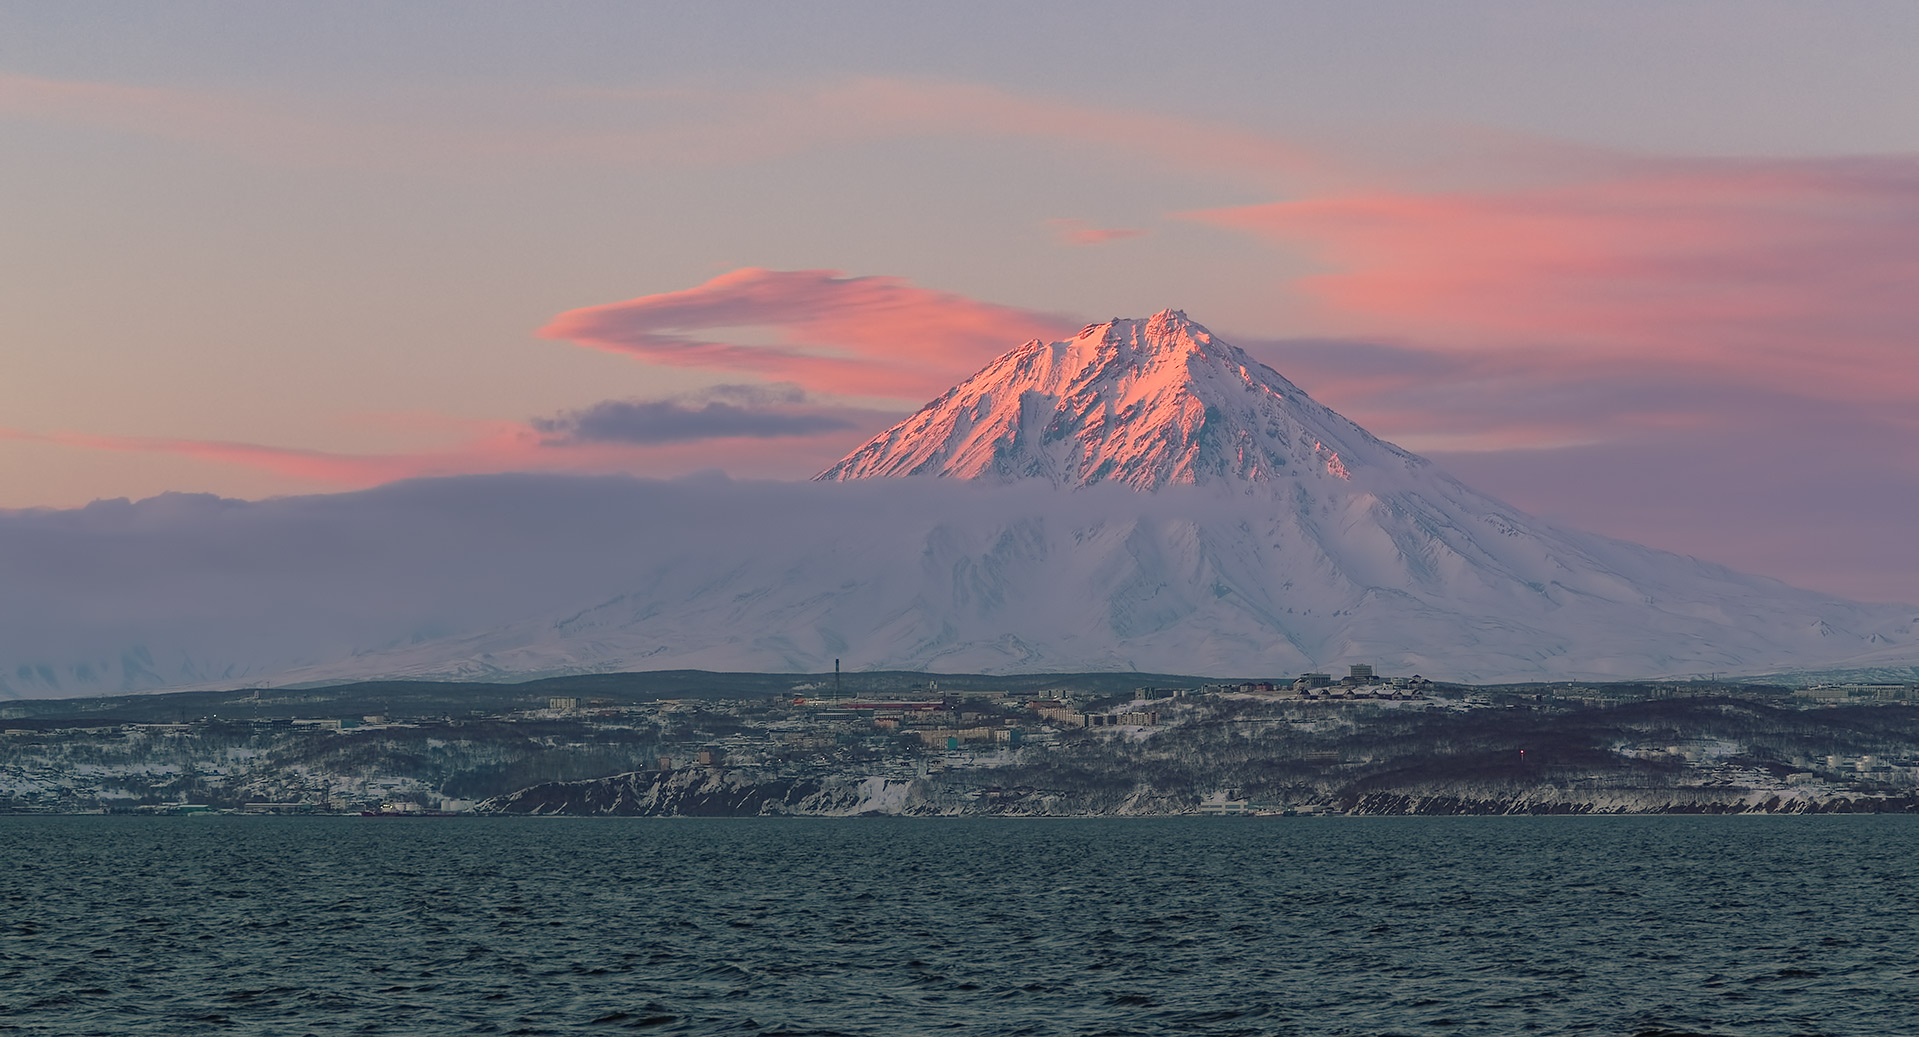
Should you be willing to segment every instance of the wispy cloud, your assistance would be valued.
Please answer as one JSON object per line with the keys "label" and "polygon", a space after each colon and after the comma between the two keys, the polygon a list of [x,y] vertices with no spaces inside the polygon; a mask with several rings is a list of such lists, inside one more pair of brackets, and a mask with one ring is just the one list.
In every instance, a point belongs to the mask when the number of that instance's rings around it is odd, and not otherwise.
{"label": "wispy cloud", "polygon": [[1355,172],[1341,167],[1330,153],[1276,135],[1182,114],[1098,104],[1061,97],[1011,91],[979,83],[908,77],[859,77],[765,90],[635,90],[576,88],[547,94],[539,103],[566,112],[580,129],[542,137],[541,152],[574,160],[714,165],[753,161],[870,141],[951,140],[1009,140],[1112,157],[1141,167],[1264,185],[1326,180]]}
{"label": "wispy cloud", "polygon": [[874,140],[1015,140],[1121,156],[1142,166],[1264,184],[1328,176],[1328,156],[1272,135],[1183,115],[1115,107],[937,79],[865,77],[756,90],[571,88],[504,94],[385,96],[377,109],[342,101],[325,108],[275,95],[96,80],[59,79],[0,73],[0,118],[24,118],[216,147],[246,158],[299,164],[468,169],[553,163],[628,166],[725,166]]}
{"label": "wispy cloud", "polygon": [[1756,400],[1754,389],[1731,386],[1710,371],[1668,369],[1649,382],[1640,365],[1622,358],[1511,348],[1450,352],[1412,344],[1389,345],[1352,339],[1245,341],[1247,350],[1371,431],[1417,452],[1540,450],[1672,435],[1683,428],[1717,423]]}
{"label": "wispy cloud", "polygon": [[[1008,348],[1025,340],[1068,336],[1080,323],[1060,316],[981,302],[951,293],[919,288],[898,277],[848,276],[828,270],[779,271],[745,268],[717,277],[697,287],[560,313],[539,335],[633,356],[664,365],[751,374],[825,393],[918,399],[936,394]],[[717,330],[769,330],[776,341],[765,345],[746,344],[739,337],[699,334]]]}
{"label": "wispy cloud", "polygon": [[1147,230],[1134,228],[1104,228],[1093,226],[1082,220],[1069,218],[1047,219],[1046,224],[1063,243],[1075,246],[1097,246],[1120,240],[1141,237],[1147,234]]}
{"label": "wispy cloud", "polygon": [[0,438],[39,442],[89,450],[168,454],[266,471],[327,486],[360,487],[416,476],[469,474],[530,468],[540,449],[539,435],[526,425],[508,422],[480,423],[463,443],[441,450],[382,453],[346,453],[239,442],[170,437],[108,436],[68,432],[40,433],[0,428]]}
{"label": "wispy cloud", "polygon": [[1026,139],[1122,153],[1141,165],[1246,177],[1265,182],[1295,178],[1324,178],[1334,167],[1329,155],[1278,137],[1239,127],[1174,114],[1119,108],[1016,93],[978,84],[892,78],[864,78],[825,87],[791,101],[801,127],[814,120],[858,136],[963,136]]}
{"label": "wispy cloud", "polygon": [[532,426],[545,436],[547,445],[598,443],[664,444],[720,439],[776,439],[855,429],[860,424],[842,409],[819,406],[794,386],[718,385],[685,397],[659,400],[607,400],[553,417],[532,420]]}
{"label": "wispy cloud", "polygon": [[503,158],[513,153],[512,141],[496,130],[451,125],[422,114],[413,117],[391,110],[379,113],[321,109],[289,99],[250,94],[106,81],[66,80],[0,73],[0,117],[82,127],[212,148],[246,160],[299,166],[394,169],[469,163],[478,158]]}
{"label": "wispy cloud", "polygon": [[258,129],[269,117],[267,111],[236,97],[189,90],[102,81],[68,80],[0,73],[0,116],[95,126],[133,133],[185,139],[207,140],[250,128]]}
{"label": "wispy cloud", "polygon": [[95,451],[162,454],[265,472],[328,488],[361,488],[409,478],[540,471],[669,475],[716,467],[759,476],[776,476],[818,470],[900,416],[894,411],[871,410],[815,400],[793,385],[720,385],[667,400],[611,400],[530,421],[453,422],[441,416],[420,415],[414,424],[456,434],[454,442],[439,448],[368,453],[332,451],[244,442],[157,436],[106,436],[66,431],[38,432],[0,427],[0,438]]}

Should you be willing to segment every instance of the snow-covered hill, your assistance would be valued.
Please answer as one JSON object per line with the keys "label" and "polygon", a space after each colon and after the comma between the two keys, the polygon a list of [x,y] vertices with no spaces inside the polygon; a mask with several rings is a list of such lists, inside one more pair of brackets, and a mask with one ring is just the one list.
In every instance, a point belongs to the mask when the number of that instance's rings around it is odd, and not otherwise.
{"label": "snow-covered hill", "polygon": [[1470,489],[1422,459],[1375,438],[1175,311],[1092,326],[1070,341],[1022,345],[807,484],[505,476],[403,483],[357,494],[248,503],[184,497],[0,518],[0,696],[407,676],[482,679],[635,669],[825,670],[833,666],[987,672],[1105,669],[1271,677],[1356,662],[1454,680],[1668,676],[1919,662],[1919,609],[1846,602],[1669,553],[1550,526]]}

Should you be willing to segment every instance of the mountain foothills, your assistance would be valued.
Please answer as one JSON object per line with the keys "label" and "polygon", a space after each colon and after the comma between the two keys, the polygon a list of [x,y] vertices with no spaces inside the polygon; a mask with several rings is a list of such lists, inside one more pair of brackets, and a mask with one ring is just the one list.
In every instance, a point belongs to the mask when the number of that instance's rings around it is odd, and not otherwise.
{"label": "mountain foothills", "polygon": [[1382,670],[1477,682],[1907,666],[1919,661],[1919,608],[1852,603],[1650,548],[1551,526],[1465,486],[1420,457],[1379,440],[1175,310],[1089,326],[1071,340],[1019,346],[807,483],[742,483],[711,475],[670,481],[518,475],[408,481],[357,493],[244,502],[183,495],[0,515],[0,694],[21,697],[384,678],[495,679],[668,668],[818,673],[833,666],[989,673],[1120,670],[1268,677],[1368,661]]}

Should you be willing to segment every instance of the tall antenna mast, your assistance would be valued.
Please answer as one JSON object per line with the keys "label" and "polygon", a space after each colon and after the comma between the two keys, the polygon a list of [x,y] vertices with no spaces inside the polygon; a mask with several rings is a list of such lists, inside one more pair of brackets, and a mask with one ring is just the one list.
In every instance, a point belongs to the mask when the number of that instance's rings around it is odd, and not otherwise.
{"label": "tall antenna mast", "polygon": [[840,673],[841,669],[840,658],[835,658],[835,693],[834,697],[837,704],[841,697],[841,684]]}

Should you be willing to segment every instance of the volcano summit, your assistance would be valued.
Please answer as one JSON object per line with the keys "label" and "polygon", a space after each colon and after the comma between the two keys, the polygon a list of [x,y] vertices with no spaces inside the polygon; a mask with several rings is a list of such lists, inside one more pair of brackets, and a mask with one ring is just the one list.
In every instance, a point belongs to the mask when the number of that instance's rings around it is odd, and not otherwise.
{"label": "volcano summit", "polygon": [[1912,664],[1919,660],[1918,609],[1843,601],[1694,559],[1546,524],[1461,484],[1424,459],[1378,439],[1177,311],[1089,326],[1068,341],[1022,344],[804,484],[497,476],[405,482],[355,494],[249,503],[184,497],[0,518],[0,561],[24,574],[50,549],[79,567],[0,588],[0,621],[10,624],[0,691],[19,695],[399,677],[488,679],[662,668],[819,672],[839,657],[855,668],[975,672],[1126,670],[1227,676],[1282,675],[1358,662],[1455,681],[1622,678]]}
{"label": "volcano summit", "polygon": [[836,480],[881,476],[928,475],[1002,482],[1040,478],[1062,487],[1117,483],[1148,492],[1176,485],[1238,485],[1284,493],[1318,471],[1345,480],[1350,472],[1340,453],[1395,467],[1425,462],[1380,440],[1316,402],[1287,380],[1176,311],[1166,310],[1147,320],[1119,320],[1088,326],[1070,341],[1022,345],[845,458],[818,478]]}

